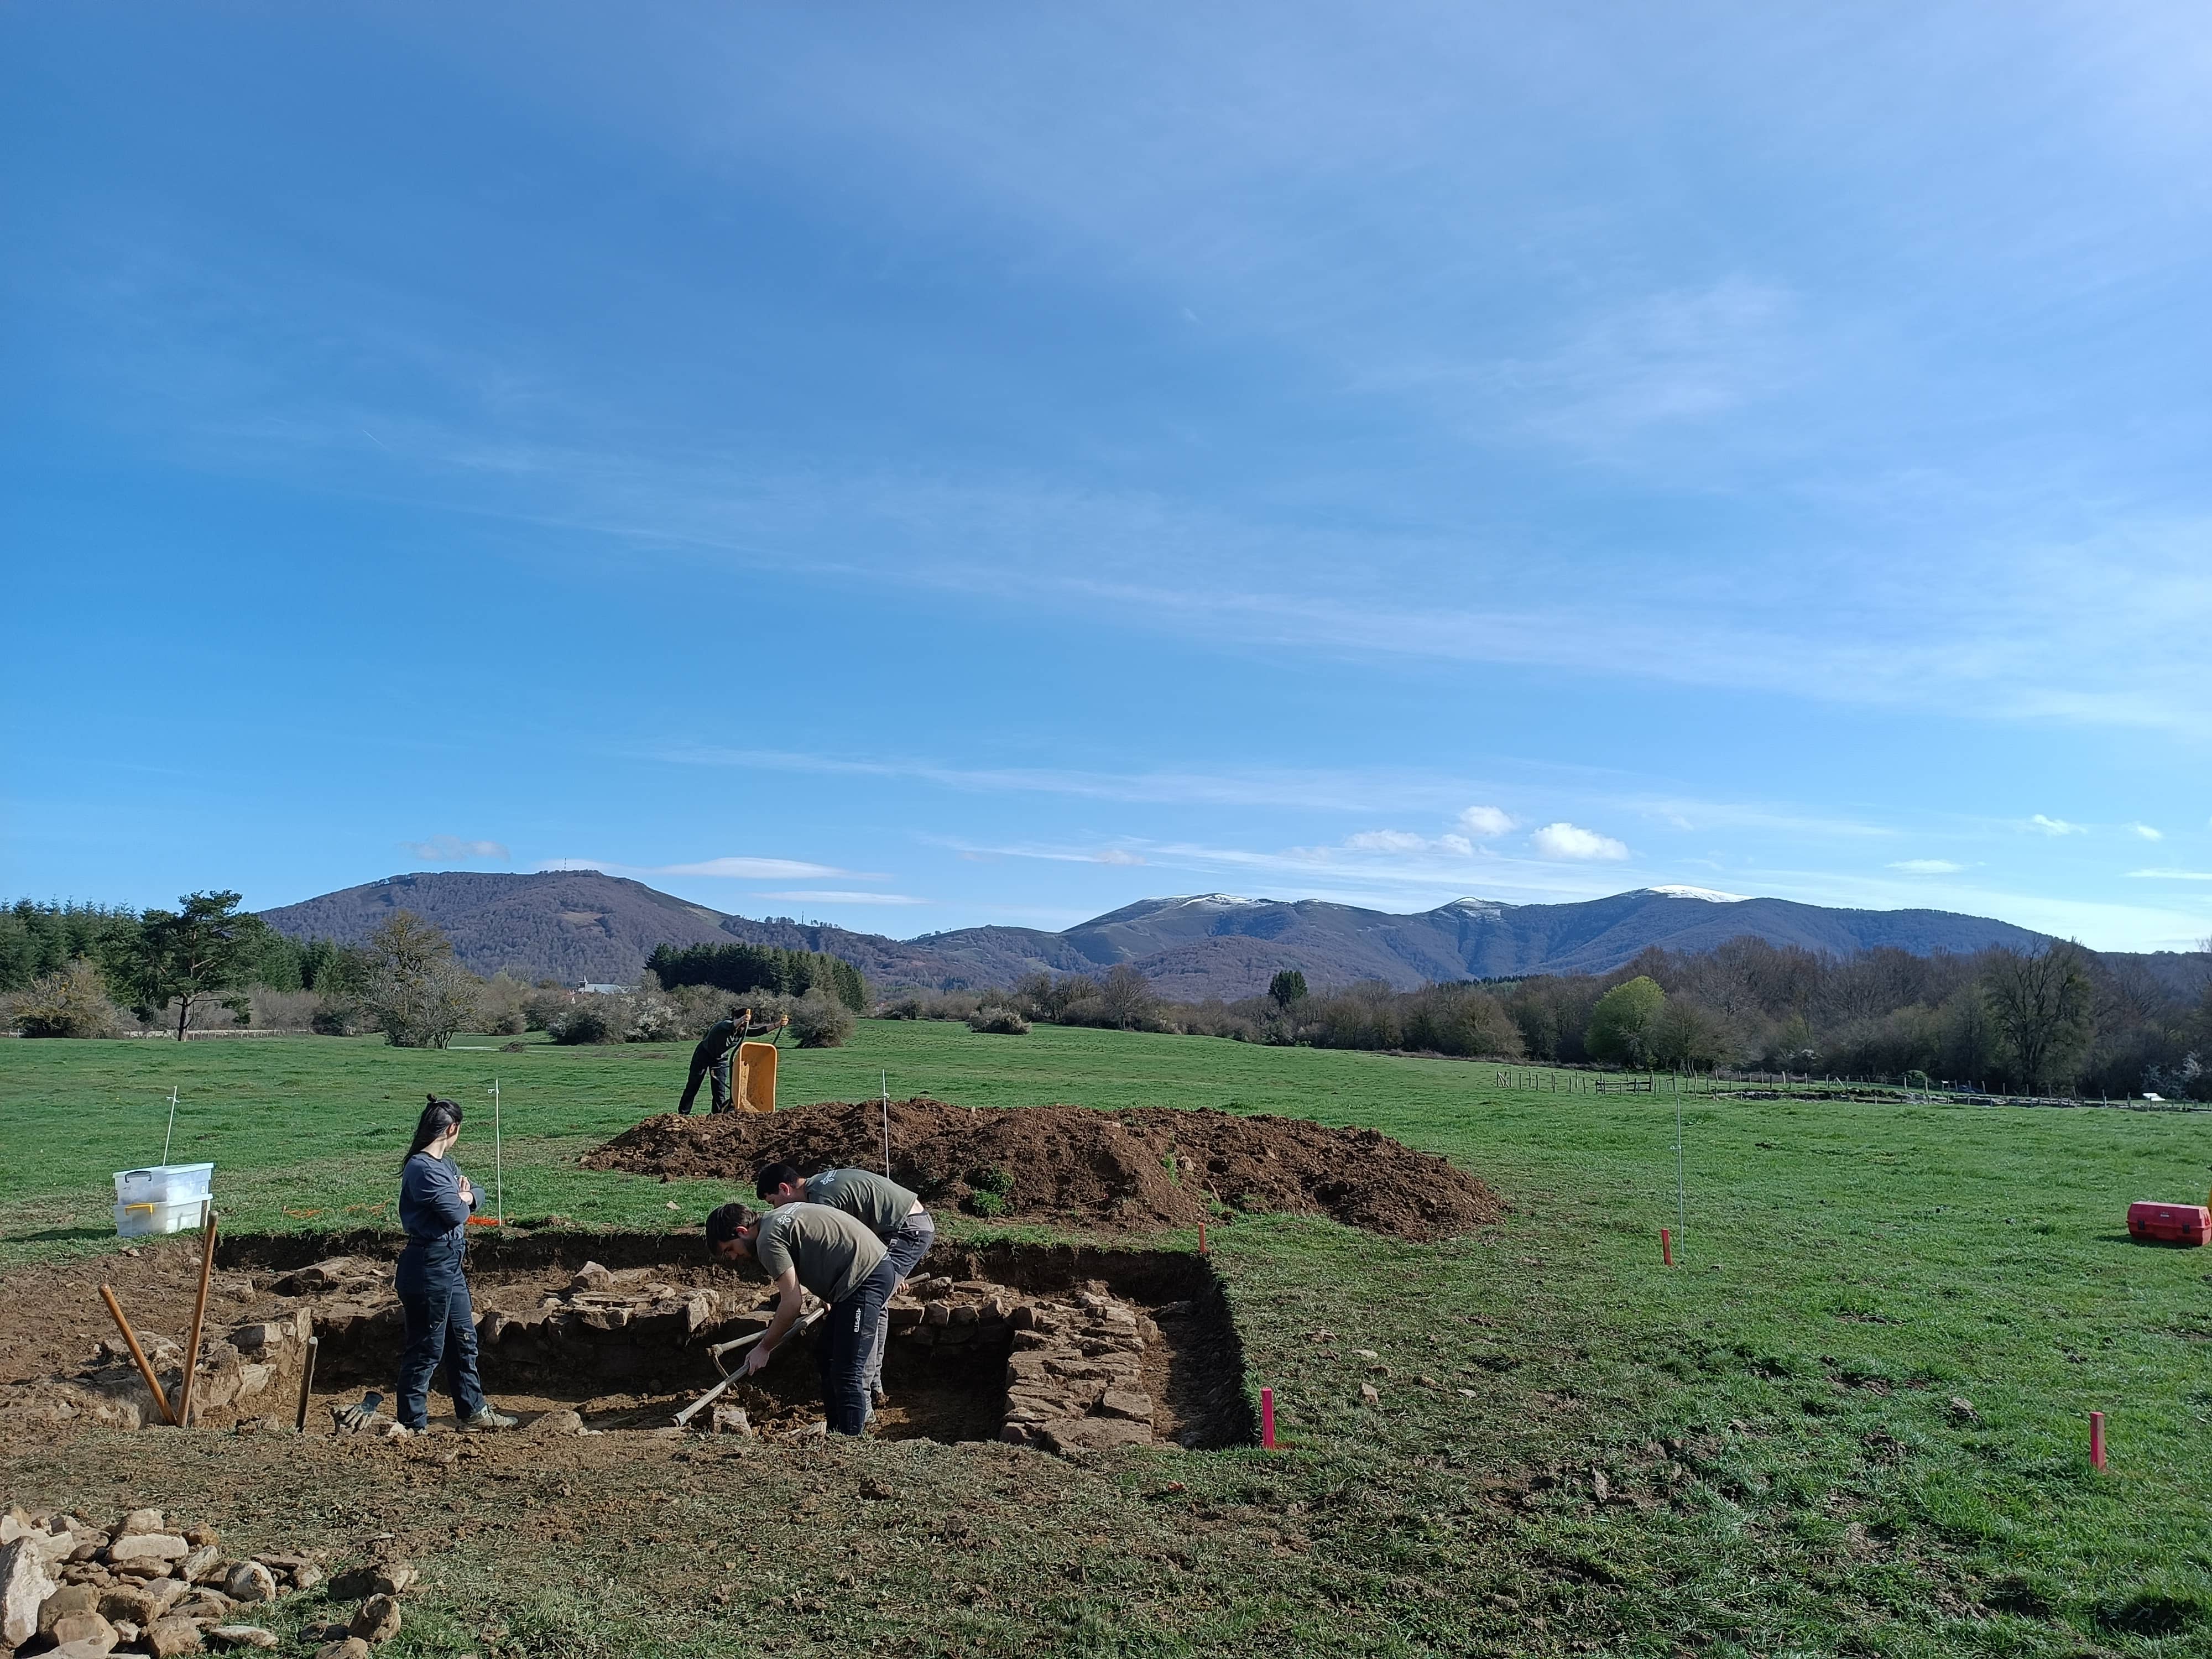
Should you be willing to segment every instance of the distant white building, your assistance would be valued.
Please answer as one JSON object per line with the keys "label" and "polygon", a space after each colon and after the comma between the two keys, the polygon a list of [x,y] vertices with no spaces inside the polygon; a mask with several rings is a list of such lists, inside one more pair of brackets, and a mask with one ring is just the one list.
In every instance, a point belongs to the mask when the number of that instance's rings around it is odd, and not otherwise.
{"label": "distant white building", "polygon": [[605,983],[581,982],[575,988],[579,994],[621,994],[635,992],[638,988],[635,985]]}

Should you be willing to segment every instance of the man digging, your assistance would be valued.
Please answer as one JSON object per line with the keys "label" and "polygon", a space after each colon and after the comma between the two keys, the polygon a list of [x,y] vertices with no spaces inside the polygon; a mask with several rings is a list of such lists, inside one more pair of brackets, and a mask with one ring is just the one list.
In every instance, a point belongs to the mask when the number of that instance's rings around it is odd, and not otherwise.
{"label": "man digging", "polygon": [[[936,1230],[929,1212],[915,1194],[884,1176],[860,1168],[836,1169],[802,1177],[792,1163],[780,1161],[763,1167],[757,1176],[757,1196],[777,1208],[796,1203],[822,1204],[842,1212],[864,1223],[881,1241],[902,1284],[908,1279],[933,1243]],[[872,1409],[887,1403],[882,1383],[882,1367],[887,1344],[890,1310],[885,1303],[867,1355],[865,1379]]]}
{"label": "man digging", "polygon": [[711,1212],[706,1223],[708,1249],[720,1261],[733,1266],[750,1257],[757,1261],[779,1293],[778,1305],[770,1323],[748,1353],[738,1375],[750,1376],[764,1369],[799,1316],[802,1285],[829,1305],[817,1348],[821,1388],[829,1431],[852,1436],[864,1432],[871,1413],[865,1371],[868,1352],[884,1305],[899,1280],[882,1242],[859,1219],[823,1205],[799,1201],[774,1209],[757,1220],[742,1203],[726,1204]]}

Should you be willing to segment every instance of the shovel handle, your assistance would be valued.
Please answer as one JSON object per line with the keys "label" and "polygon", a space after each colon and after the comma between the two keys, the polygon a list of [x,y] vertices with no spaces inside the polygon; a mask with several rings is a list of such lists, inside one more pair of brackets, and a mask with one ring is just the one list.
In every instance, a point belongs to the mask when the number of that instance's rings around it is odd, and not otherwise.
{"label": "shovel handle", "polygon": [[165,1420],[173,1425],[179,1421],[160,1383],[111,1287],[102,1284],[100,1292],[124,1338],[129,1351],[161,1412]]}

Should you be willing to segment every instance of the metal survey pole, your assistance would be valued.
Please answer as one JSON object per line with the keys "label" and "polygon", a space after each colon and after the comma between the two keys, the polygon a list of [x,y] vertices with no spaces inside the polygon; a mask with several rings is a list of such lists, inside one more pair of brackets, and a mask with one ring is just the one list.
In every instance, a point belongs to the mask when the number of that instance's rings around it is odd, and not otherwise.
{"label": "metal survey pole", "polygon": [[1683,1131],[1681,1100],[1678,1094],[1676,1100],[1678,1202],[1678,1236],[1686,1234],[1686,1188],[1684,1179]]}
{"label": "metal survey pole", "polygon": [[491,1091],[494,1096],[495,1115],[495,1216],[503,1226],[503,1153],[501,1127],[501,1105],[499,1080],[495,1078]]}
{"label": "metal survey pole", "polygon": [[173,1134],[178,1101],[178,1091],[173,1086],[169,1105],[168,1122],[161,1162],[163,1166],[167,1166]]}
{"label": "metal survey pole", "polygon": [[883,1139],[885,1179],[891,1179],[890,1145],[888,1111],[887,1067],[882,1072],[881,1091]]}

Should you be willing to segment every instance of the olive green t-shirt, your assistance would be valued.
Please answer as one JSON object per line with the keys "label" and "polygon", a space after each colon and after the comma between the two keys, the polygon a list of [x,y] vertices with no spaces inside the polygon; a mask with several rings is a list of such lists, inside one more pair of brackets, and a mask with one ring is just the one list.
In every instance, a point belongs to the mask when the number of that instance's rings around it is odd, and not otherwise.
{"label": "olive green t-shirt", "polygon": [[918,1201],[918,1194],[883,1176],[858,1167],[826,1170],[805,1179],[805,1202],[825,1205],[857,1218],[880,1237],[887,1237],[902,1225]]}
{"label": "olive green t-shirt", "polygon": [[774,1209],[761,1221],[755,1247],[756,1259],[772,1280],[794,1267],[800,1285],[832,1305],[849,1296],[885,1259],[885,1247],[858,1218],[823,1205],[801,1201]]}

